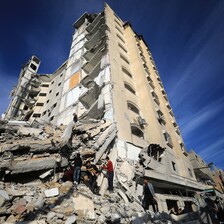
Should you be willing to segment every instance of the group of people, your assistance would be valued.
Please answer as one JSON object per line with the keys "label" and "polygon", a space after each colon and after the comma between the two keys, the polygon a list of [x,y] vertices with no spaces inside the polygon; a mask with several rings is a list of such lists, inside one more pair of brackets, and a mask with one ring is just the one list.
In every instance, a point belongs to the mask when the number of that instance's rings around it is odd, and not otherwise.
{"label": "group of people", "polygon": [[81,157],[79,153],[78,152],[76,156],[74,159],[74,166],[70,167],[70,169],[65,172],[62,178],[62,181],[72,181],[77,186],[80,182],[81,180],[90,188],[93,193],[98,193],[99,189],[97,185],[97,178],[99,175],[102,169],[107,170],[108,188],[108,190],[112,193],[113,189],[114,167],[112,162],[108,156],[106,158],[106,164],[100,166],[100,170],[95,164],[92,164],[90,160],[86,161],[84,165]]}

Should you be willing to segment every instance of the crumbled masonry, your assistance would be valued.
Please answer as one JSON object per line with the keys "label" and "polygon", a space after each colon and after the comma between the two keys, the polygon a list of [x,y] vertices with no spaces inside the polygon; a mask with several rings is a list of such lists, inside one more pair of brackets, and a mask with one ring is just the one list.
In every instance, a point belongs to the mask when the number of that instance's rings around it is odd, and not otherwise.
{"label": "crumbled masonry", "polygon": [[[21,121],[0,121],[0,139],[1,143],[0,148],[0,173],[1,177],[0,186],[0,223],[27,223],[37,224],[64,223],[68,224],[77,223],[173,223],[171,216],[164,214],[155,214],[150,211],[145,212],[141,205],[142,188],[137,181],[141,170],[143,166],[140,163],[136,164],[128,159],[124,160],[117,156],[117,150],[112,146],[116,138],[116,129],[114,124],[109,121],[103,120],[93,120],[88,123],[78,122],[75,127],[71,130],[67,143],[63,137],[67,126],[54,127],[53,125],[35,123],[31,126],[29,123]],[[84,162],[89,159],[100,163],[108,153],[113,161],[115,168],[114,190],[112,193],[107,190],[107,181],[104,170],[97,179],[100,190],[99,194],[93,194],[90,190],[84,183],[80,183],[77,188],[69,181],[62,183],[58,180],[62,177],[64,171],[72,162],[74,157],[77,152],[81,154]],[[190,221],[198,218],[196,214],[192,213],[183,219]]]}

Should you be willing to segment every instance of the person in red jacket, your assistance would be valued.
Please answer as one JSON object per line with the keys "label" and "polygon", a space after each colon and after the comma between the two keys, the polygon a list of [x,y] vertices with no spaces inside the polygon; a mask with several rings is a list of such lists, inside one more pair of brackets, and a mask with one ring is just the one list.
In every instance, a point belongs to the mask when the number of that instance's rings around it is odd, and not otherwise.
{"label": "person in red jacket", "polygon": [[106,159],[107,161],[107,165],[103,167],[106,171],[107,169],[108,188],[111,193],[113,190],[113,183],[114,171],[113,164],[109,157],[107,155]]}

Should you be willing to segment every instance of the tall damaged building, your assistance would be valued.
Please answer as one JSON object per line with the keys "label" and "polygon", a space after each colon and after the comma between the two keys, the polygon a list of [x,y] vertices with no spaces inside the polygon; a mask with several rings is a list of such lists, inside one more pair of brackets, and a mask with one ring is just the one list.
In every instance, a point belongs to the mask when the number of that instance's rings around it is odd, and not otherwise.
{"label": "tall damaged building", "polygon": [[[187,207],[192,211],[192,204],[196,203],[195,193],[212,187],[197,181],[194,170],[188,156],[180,131],[156,66],[149,48],[142,35],[137,34],[129,22],[123,22],[107,4],[105,4],[104,12],[93,14],[84,13],[74,24],[75,31],[72,38],[72,43],[68,59],[52,74],[38,74],[40,60],[35,56],[31,57],[28,63],[22,68],[18,83],[12,93],[12,100],[5,114],[6,120],[18,120],[31,123],[50,124],[56,127],[65,126],[69,127],[73,118],[73,113],[77,114],[80,123],[88,125],[92,122],[95,126],[88,129],[94,131],[90,135],[94,136],[94,132],[97,128],[102,131],[101,136],[91,145],[85,146],[95,150],[95,162],[97,162],[109,152],[114,165],[120,165],[121,172],[117,173],[116,177],[129,196],[135,195],[135,201],[142,193],[142,179],[145,178],[150,180],[154,187],[158,198],[159,210],[167,213],[171,210],[177,211],[180,206]],[[105,182],[101,180],[102,191],[106,186]],[[124,174],[129,181],[123,183]],[[129,182],[134,179],[134,186]],[[49,168],[54,168],[54,165],[50,166],[48,162]],[[122,159],[127,162],[121,164]],[[59,147],[58,143],[53,142]]]}

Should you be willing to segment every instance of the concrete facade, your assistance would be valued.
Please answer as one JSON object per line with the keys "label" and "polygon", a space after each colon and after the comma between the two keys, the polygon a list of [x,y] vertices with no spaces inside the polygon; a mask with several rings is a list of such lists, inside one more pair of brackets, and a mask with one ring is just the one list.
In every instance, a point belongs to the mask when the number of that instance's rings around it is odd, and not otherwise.
{"label": "concrete facade", "polygon": [[[165,211],[169,211],[178,204],[183,204],[188,201],[194,201],[193,194],[197,191],[206,190],[205,184],[197,181],[194,170],[188,155],[170,104],[151,53],[143,37],[135,32],[130,23],[122,21],[106,3],[103,12],[96,14],[84,13],[74,24],[75,30],[68,60],[61,65],[53,74],[43,75],[37,74],[40,61],[33,56],[21,73],[18,84],[14,92],[12,101],[6,113],[6,119],[18,118],[28,121],[48,122],[58,126],[62,124],[68,125],[72,120],[72,113],[77,113],[80,121],[92,119],[104,119],[115,123],[118,132],[114,146],[118,152],[118,156],[137,161],[140,151],[149,150],[150,152],[148,167],[143,170],[141,177],[149,178],[155,187],[160,201],[159,206]],[[23,87],[32,89],[32,94],[25,93],[21,96]],[[32,81],[31,87],[24,87],[25,80]],[[154,150],[149,147],[153,144],[159,144],[159,148]],[[30,107],[26,106],[26,101],[33,102]]]}

